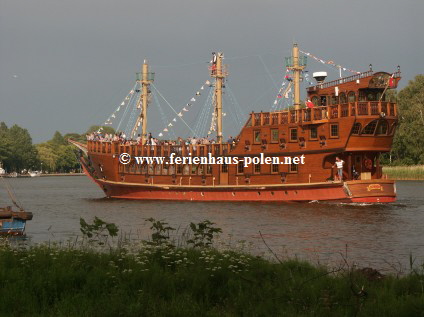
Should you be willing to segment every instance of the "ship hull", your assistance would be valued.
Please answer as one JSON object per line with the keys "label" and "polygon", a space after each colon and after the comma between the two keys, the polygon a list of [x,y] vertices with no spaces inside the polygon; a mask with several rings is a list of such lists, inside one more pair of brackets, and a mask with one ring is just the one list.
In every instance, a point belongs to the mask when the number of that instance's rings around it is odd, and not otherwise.
{"label": "ship hull", "polygon": [[210,202],[214,201],[261,202],[300,202],[323,201],[339,202],[372,203],[381,203],[394,202],[396,198],[394,181],[390,180],[352,181],[343,183],[335,182],[297,184],[267,185],[251,185],[233,186],[229,185],[225,186],[220,185],[216,186],[195,186],[159,185],[140,183],[117,182],[98,179],[93,178],[85,167],[84,172],[104,191],[107,197],[120,199],[143,200],[180,201],[197,201]]}

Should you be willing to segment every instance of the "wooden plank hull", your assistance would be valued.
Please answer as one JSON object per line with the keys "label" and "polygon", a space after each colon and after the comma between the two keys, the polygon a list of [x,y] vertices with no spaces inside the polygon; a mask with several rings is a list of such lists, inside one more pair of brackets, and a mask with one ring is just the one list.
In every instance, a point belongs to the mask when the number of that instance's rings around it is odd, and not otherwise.
{"label": "wooden plank hull", "polygon": [[387,180],[354,181],[342,183],[334,182],[303,184],[262,185],[222,186],[189,186],[167,185],[158,185],[139,183],[118,182],[96,179],[91,176],[87,169],[84,168],[85,173],[104,191],[107,197],[122,199],[143,200],[188,201],[199,201],[208,202],[215,201],[260,202],[302,202],[321,201],[344,202],[358,202],[373,203],[394,202],[396,199],[394,181]]}

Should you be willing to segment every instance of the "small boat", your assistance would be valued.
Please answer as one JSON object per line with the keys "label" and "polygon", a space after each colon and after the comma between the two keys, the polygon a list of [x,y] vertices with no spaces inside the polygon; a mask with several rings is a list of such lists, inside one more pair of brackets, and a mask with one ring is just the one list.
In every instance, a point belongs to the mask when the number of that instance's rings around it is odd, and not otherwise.
{"label": "small boat", "polygon": [[31,177],[37,177],[41,176],[41,172],[39,171],[32,171],[28,173],[30,176]]}
{"label": "small boat", "polygon": [[25,235],[26,220],[32,220],[33,214],[24,210],[18,203],[13,191],[9,184],[4,177],[5,176],[0,175],[0,180],[3,181],[6,190],[12,202],[19,211],[14,211],[11,206],[0,207],[0,235],[11,235],[15,236],[20,235]]}
{"label": "small boat", "polygon": [[0,235],[24,235],[25,231],[26,221],[32,219],[34,215],[30,212],[27,212],[22,210],[18,211],[13,211],[11,207],[9,206],[2,208],[0,206]]}

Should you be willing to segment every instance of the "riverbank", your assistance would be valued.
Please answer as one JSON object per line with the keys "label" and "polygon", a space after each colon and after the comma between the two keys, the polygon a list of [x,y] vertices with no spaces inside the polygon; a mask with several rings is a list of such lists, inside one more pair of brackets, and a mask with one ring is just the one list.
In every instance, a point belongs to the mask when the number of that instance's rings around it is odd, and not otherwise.
{"label": "riverbank", "polygon": [[0,249],[0,315],[25,316],[251,316],[420,316],[424,310],[423,267],[405,276],[383,275],[372,269],[358,269],[345,263],[337,268],[318,267],[298,260],[270,261],[238,251],[219,251],[209,248],[180,248],[166,244],[146,244],[135,247],[116,247],[103,251],[90,247],[44,245],[20,248],[3,245]]}
{"label": "riverbank", "polygon": [[424,165],[416,165],[414,166],[384,166],[383,169],[383,175],[388,178],[390,179],[399,180],[424,180]]}

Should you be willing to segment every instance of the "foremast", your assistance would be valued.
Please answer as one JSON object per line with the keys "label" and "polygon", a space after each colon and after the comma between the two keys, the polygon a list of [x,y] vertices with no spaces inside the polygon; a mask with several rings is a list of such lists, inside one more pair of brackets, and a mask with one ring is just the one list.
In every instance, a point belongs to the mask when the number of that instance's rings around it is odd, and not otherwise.
{"label": "foremast", "polygon": [[222,121],[222,96],[225,79],[228,74],[226,70],[226,65],[222,65],[222,60],[224,56],[222,52],[212,53],[213,56],[211,69],[211,77],[215,79],[215,112],[217,124],[217,143],[222,143],[223,139],[223,135],[222,132],[223,128]]}
{"label": "foremast", "polygon": [[135,136],[136,133],[141,122],[142,130],[142,145],[146,144],[148,138],[147,135],[147,113],[148,105],[150,97],[150,85],[154,79],[154,73],[149,72],[149,68],[148,64],[146,60],[144,60],[141,73],[137,73],[137,80],[139,80],[141,87],[141,94],[138,103],[137,108],[141,108],[141,112],[139,116],[136,121],[131,133],[131,136]]}

